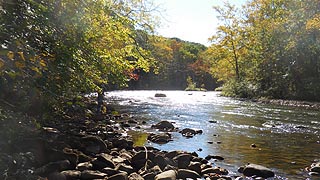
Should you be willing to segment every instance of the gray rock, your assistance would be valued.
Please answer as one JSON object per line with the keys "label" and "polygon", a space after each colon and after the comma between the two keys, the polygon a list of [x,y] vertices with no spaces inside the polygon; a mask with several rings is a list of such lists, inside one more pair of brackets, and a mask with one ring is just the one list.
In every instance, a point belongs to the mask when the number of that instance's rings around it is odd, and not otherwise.
{"label": "gray rock", "polygon": [[275,174],[274,173],[272,170],[263,166],[254,164],[250,164],[246,166],[245,166],[243,170],[243,173],[244,175],[249,177],[254,176],[265,178],[274,177]]}
{"label": "gray rock", "polygon": [[115,175],[116,174],[120,172],[112,168],[108,167],[105,168],[101,169],[100,171],[107,174],[109,176]]}
{"label": "gray rock", "polygon": [[171,134],[169,133],[164,133],[156,134],[152,133],[148,135],[148,140],[150,140],[152,142],[159,144],[163,144],[167,143],[172,140]]}
{"label": "gray rock", "polygon": [[61,174],[63,174],[66,178],[66,179],[70,180],[71,179],[79,179],[81,175],[81,171],[73,170],[65,170],[67,171],[62,171]]}
{"label": "gray rock", "polygon": [[[154,159],[155,155],[154,152],[150,151],[140,151],[132,157],[131,162],[132,167],[133,167],[138,170],[145,166],[147,161],[147,160],[151,160]],[[147,158],[149,159],[146,159]]]}
{"label": "gray rock", "polygon": [[177,173],[177,178],[180,179],[185,179],[189,178],[194,179],[201,178],[201,176],[196,172],[192,170],[186,169],[179,169]]}
{"label": "gray rock", "polygon": [[177,175],[176,171],[172,170],[167,170],[169,171],[165,171],[155,176],[154,180],[175,180],[177,179]]}
{"label": "gray rock", "polygon": [[320,162],[316,163],[313,163],[311,166],[310,170],[311,172],[315,172],[320,173]]}
{"label": "gray rock", "polygon": [[134,172],[134,170],[132,166],[123,164],[118,164],[115,169],[116,170],[126,172],[128,174],[130,174]]}
{"label": "gray rock", "polygon": [[57,172],[56,172],[49,174],[46,179],[53,180],[67,180],[65,175],[61,173]]}
{"label": "gray rock", "polygon": [[311,176],[320,176],[320,173],[316,172],[309,172],[308,174]]}
{"label": "gray rock", "polygon": [[158,123],[155,125],[150,126],[153,128],[155,128],[161,130],[167,131],[174,130],[175,128],[173,124],[171,122],[167,121],[162,121]]}
{"label": "gray rock", "polygon": [[106,143],[99,137],[97,136],[86,136],[82,138],[81,137],[81,141],[84,152],[85,152],[89,154],[95,154],[103,152],[107,152],[108,150]]}
{"label": "gray rock", "polygon": [[214,159],[219,160],[223,160],[225,159],[221,156],[213,155],[209,155],[204,158],[207,160]]}
{"label": "gray rock", "polygon": [[116,174],[109,177],[108,176],[108,180],[128,180],[128,174],[126,172],[123,172]]}
{"label": "gray rock", "polygon": [[204,169],[201,171],[201,174],[210,174],[212,173],[220,175],[227,175],[228,173],[229,172],[225,169],[217,167],[212,167]]}
{"label": "gray rock", "polygon": [[151,172],[149,173],[147,173],[142,176],[144,180],[154,180],[156,175],[158,174]]}
{"label": "gray rock", "polygon": [[167,97],[166,94],[160,93],[156,93],[154,97]]}
{"label": "gray rock", "polygon": [[198,173],[199,174],[201,174],[201,163],[199,162],[190,162],[189,167],[188,165],[188,169],[192,170]]}
{"label": "gray rock", "polygon": [[100,170],[106,167],[115,168],[115,165],[113,161],[112,160],[112,156],[104,153],[103,153],[96,155],[96,160],[95,158],[92,162],[94,169]]}
{"label": "gray rock", "polygon": [[44,175],[56,172],[62,171],[68,169],[68,168],[70,165],[70,164],[69,160],[65,160],[61,161],[51,162],[35,170],[35,174],[40,175]]}
{"label": "gray rock", "polygon": [[90,170],[94,167],[93,166],[91,162],[82,162],[84,163],[79,163],[76,167],[77,170],[82,171],[86,170]]}
{"label": "gray rock", "polygon": [[91,179],[102,179],[108,175],[99,171],[87,170],[84,171],[82,171],[81,174],[81,179],[87,180],[88,178],[88,180]]}
{"label": "gray rock", "polygon": [[144,178],[140,175],[134,172],[135,173],[131,173],[128,178],[130,180],[144,180]]}
{"label": "gray rock", "polygon": [[190,163],[193,156],[190,154],[180,154],[173,158],[173,160],[177,162],[178,164],[178,168],[184,169],[188,169],[187,168]]}

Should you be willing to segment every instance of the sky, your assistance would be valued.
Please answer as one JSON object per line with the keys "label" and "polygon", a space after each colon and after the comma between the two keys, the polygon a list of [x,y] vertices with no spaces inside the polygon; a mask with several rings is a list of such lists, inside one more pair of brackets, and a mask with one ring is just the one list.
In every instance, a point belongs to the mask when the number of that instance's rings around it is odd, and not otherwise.
{"label": "sky", "polygon": [[[157,29],[158,34],[168,38],[175,37],[188,41],[200,43],[206,45],[210,45],[208,39],[215,34],[216,27],[218,26],[218,22],[216,18],[216,14],[212,7],[216,5],[223,5],[223,0],[156,0],[162,10],[160,16],[161,14],[161,27]],[[246,2],[245,0],[234,0],[229,2],[234,5],[240,6]]]}

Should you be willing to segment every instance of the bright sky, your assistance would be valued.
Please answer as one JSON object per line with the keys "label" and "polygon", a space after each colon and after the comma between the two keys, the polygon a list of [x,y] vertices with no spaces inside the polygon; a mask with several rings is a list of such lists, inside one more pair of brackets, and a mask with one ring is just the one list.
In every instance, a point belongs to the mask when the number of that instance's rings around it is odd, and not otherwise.
{"label": "bright sky", "polygon": [[[188,41],[200,43],[205,45],[209,45],[208,38],[215,34],[215,29],[219,23],[216,18],[216,14],[212,7],[216,5],[223,5],[224,0],[156,0],[155,2],[160,5],[161,9],[165,9],[165,11],[161,13],[163,17],[162,22],[162,27],[158,29],[158,34],[168,38],[175,37]],[[244,4],[247,0],[234,0],[229,2],[233,4],[239,5]]]}

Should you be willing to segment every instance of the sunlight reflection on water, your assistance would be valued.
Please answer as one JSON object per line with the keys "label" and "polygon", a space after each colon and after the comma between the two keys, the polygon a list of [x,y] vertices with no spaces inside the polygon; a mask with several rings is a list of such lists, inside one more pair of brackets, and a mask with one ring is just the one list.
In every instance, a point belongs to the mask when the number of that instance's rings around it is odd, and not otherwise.
{"label": "sunlight reflection on water", "polygon": [[[137,117],[141,117],[147,121],[146,128],[162,120],[168,120],[175,123],[174,125],[180,129],[189,128],[202,129],[204,134],[188,139],[183,137],[178,133],[173,133],[174,141],[161,145],[146,143],[163,150],[179,150],[196,151],[200,156],[204,157],[209,154],[217,155],[221,155],[226,158],[224,162],[216,162],[219,166],[231,168],[235,173],[238,167],[248,162],[260,164],[275,169],[276,173],[281,176],[275,179],[280,179],[284,177],[291,179],[307,179],[301,175],[301,169],[311,164],[313,160],[320,158],[320,139],[319,135],[320,129],[320,112],[316,111],[286,107],[266,105],[250,102],[236,100],[220,96],[218,92],[196,92],[174,91],[115,91],[107,93],[107,102],[116,106],[117,110],[132,114]],[[154,97],[155,93],[164,93],[167,97],[158,98]],[[256,144],[258,148],[252,148],[250,144]],[[203,151],[197,151],[200,147]],[[209,141],[214,143],[209,145]],[[141,144],[141,137],[139,141]]]}

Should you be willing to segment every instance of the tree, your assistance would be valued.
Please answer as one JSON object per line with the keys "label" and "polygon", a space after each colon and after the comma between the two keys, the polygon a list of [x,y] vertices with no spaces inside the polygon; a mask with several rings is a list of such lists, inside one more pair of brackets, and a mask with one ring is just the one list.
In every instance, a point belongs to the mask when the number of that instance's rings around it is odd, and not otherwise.
{"label": "tree", "polygon": [[[106,0],[88,1],[61,0],[57,1],[49,0],[42,1],[38,0],[30,1],[18,0],[16,1],[1,2],[0,21],[1,37],[0,41],[1,47],[1,82],[2,99],[14,102],[18,93],[24,98],[29,98],[30,90],[37,92],[37,97],[45,97],[45,101],[55,105],[82,94],[97,91],[103,93],[103,87],[122,86],[128,81],[131,71],[137,68],[141,68],[148,72],[151,59],[150,53],[138,42],[141,32],[151,33],[153,20],[150,14],[153,8],[151,2],[138,0],[118,1]],[[7,90],[13,87],[19,87],[12,96],[5,96],[11,93]]]}

